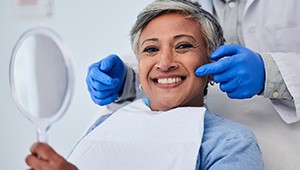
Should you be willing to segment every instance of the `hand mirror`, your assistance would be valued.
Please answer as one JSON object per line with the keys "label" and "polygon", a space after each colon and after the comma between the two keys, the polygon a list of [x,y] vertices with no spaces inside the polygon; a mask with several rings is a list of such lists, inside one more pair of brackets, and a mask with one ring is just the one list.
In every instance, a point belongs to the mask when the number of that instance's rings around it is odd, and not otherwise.
{"label": "hand mirror", "polygon": [[19,109],[34,125],[36,129],[38,137],[38,141],[43,142],[47,142],[47,131],[53,123],[63,116],[70,103],[73,90],[73,77],[72,66],[67,48],[64,42],[56,33],[49,29],[45,28],[33,28],[21,35],[13,50],[10,62],[10,85],[13,97]]}

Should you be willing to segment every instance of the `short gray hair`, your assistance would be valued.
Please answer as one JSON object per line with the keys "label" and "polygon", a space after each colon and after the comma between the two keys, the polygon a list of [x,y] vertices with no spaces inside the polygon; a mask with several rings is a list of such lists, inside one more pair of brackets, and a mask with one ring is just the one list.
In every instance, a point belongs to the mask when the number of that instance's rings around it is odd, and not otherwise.
{"label": "short gray hair", "polygon": [[218,46],[223,45],[225,41],[223,36],[223,32],[221,27],[216,19],[210,14],[206,11],[202,9],[200,4],[196,2],[193,2],[189,0],[156,0],[150,4],[143,9],[139,14],[135,23],[132,28],[130,33],[131,45],[134,52],[137,57],[138,55],[138,44],[140,37],[141,33],[150,21],[159,16],[164,14],[171,13],[177,13],[182,14],[189,18],[193,19],[201,25],[203,34],[207,48],[211,54]]}

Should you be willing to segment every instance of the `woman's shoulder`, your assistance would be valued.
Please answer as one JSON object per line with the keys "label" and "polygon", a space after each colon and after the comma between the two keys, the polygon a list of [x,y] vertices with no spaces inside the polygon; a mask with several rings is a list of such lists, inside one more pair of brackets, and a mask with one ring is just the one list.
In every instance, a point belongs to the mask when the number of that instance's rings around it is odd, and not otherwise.
{"label": "woman's shoulder", "polygon": [[204,127],[204,131],[203,135],[202,142],[199,154],[201,160],[200,165],[200,169],[211,169],[207,167],[215,167],[212,169],[243,169],[241,168],[250,169],[263,169],[262,155],[254,134],[249,128],[241,124],[234,122],[223,117],[217,115],[213,113],[207,112],[205,116]]}
{"label": "woman's shoulder", "polygon": [[235,138],[240,139],[247,138],[251,139],[256,140],[255,137],[254,133],[247,127],[237,122],[235,122],[211,112],[207,111],[205,115],[204,127],[205,135],[208,135],[219,136],[226,139],[227,140],[232,138],[233,139]]}

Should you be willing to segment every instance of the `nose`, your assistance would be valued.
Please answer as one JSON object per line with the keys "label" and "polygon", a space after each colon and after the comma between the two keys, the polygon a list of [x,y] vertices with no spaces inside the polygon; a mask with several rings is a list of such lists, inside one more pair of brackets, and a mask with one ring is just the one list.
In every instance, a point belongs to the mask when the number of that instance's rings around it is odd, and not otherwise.
{"label": "nose", "polygon": [[165,50],[163,51],[162,51],[158,62],[156,66],[156,68],[157,70],[165,72],[174,70],[178,68],[178,64],[175,61],[175,57],[173,53],[171,52],[173,51]]}

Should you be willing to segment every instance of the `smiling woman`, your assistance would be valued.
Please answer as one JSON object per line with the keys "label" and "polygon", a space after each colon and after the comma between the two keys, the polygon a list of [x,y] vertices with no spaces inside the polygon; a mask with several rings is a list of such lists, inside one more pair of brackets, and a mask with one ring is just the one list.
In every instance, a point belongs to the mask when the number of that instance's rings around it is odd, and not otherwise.
{"label": "smiling woman", "polygon": [[[132,47],[138,59],[141,84],[147,98],[142,100],[138,100],[125,106],[113,113],[100,117],[74,149],[68,160],[81,169],[206,169],[263,169],[262,156],[254,135],[249,129],[239,124],[235,123],[209,112],[204,105],[203,99],[207,92],[208,76],[196,77],[194,71],[197,67],[210,62],[208,55],[224,42],[222,31],[218,23],[212,16],[202,9],[199,4],[184,0],[156,0],[145,8],[138,16],[136,23],[133,27],[131,33]],[[53,162],[49,156],[40,154],[50,150],[48,145],[40,144],[30,157],[36,157],[40,155],[42,159],[27,162],[31,167],[44,161]],[[88,68],[95,71],[102,66],[101,62]],[[97,88],[99,82],[91,80],[92,88]],[[117,56],[111,55],[109,60],[120,60]]]}
{"label": "smiling woman", "polygon": [[150,21],[141,34],[138,55],[139,63],[140,79],[143,90],[150,99],[150,108],[153,110],[161,110],[165,111],[176,107],[185,106],[203,106],[204,89],[208,81],[207,76],[203,77],[196,77],[193,71],[198,67],[209,62],[206,44],[203,37],[200,24],[195,21],[190,19],[186,19],[184,15],[180,14],[171,14],[162,15]]}

